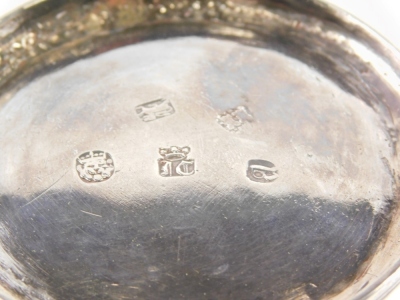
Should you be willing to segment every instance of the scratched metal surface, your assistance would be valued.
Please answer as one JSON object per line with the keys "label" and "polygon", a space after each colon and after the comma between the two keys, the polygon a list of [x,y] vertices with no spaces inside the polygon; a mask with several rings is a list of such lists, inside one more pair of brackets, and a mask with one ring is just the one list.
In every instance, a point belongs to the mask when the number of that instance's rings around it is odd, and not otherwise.
{"label": "scratched metal surface", "polygon": [[2,297],[10,299],[359,299],[368,297],[391,272],[399,254],[397,210],[397,146],[399,103],[399,65],[397,53],[377,37],[336,10],[309,1],[227,2],[178,2],[157,4],[129,1],[52,2],[48,1],[3,22],[1,85],[3,92],[0,114],[0,191],[0,276]]}

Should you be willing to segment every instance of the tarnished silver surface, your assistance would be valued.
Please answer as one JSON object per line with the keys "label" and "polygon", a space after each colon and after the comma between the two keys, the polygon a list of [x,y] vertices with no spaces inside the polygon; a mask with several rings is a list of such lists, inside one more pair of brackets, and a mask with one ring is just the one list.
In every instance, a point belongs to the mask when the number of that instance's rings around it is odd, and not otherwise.
{"label": "tarnished silver surface", "polygon": [[397,151],[400,73],[398,53],[361,25],[329,7],[308,1],[222,2],[151,2],[110,0],[106,1],[45,1],[4,20],[0,32],[3,37],[1,42],[0,177],[0,296],[7,299],[363,299],[374,297],[399,264],[398,171]]}

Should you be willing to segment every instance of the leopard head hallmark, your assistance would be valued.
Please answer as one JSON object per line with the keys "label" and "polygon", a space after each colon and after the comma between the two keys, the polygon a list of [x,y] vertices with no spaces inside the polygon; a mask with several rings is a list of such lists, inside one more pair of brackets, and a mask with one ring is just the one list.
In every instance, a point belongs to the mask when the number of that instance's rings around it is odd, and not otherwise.
{"label": "leopard head hallmark", "polygon": [[76,160],[76,169],[80,178],[85,182],[89,183],[92,182],[101,182],[109,179],[114,173],[115,168],[113,159],[109,153],[102,151],[97,150],[93,151],[86,152],[80,155]]}
{"label": "leopard head hallmark", "polygon": [[181,147],[173,146],[169,148],[160,148],[159,153],[163,158],[158,159],[159,170],[159,174],[163,177],[188,176],[195,174],[195,163],[193,159],[186,159],[191,150],[190,147]]}

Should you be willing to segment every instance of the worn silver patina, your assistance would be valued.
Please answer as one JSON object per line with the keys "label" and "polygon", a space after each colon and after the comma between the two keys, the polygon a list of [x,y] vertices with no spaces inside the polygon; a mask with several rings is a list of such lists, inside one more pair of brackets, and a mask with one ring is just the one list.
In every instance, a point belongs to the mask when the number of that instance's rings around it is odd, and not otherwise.
{"label": "worn silver patina", "polygon": [[101,0],[95,1],[45,1],[5,19],[1,25],[0,116],[0,297],[7,299],[359,299],[378,299],[391,288],[382,284],[398,267],[400,223],[397,208],[398,190],[398,136],[400,108],[400,66],[398,53],[351,17],[316,1],[159,1]]}

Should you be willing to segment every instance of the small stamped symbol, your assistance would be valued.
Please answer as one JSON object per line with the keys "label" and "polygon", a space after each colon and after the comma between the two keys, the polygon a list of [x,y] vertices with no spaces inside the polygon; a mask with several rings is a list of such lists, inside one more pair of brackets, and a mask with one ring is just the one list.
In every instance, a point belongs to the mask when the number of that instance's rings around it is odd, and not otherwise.
{"label": "small stamped symbol", "polygon": [[145,103],[136,107],[136,112],[141,119],[145,122],[149,122],[152,121],[169,116],[175,113],[175,110],[172,104],[169,100],[162,99],[158,99],[150,102]]}
{"label": "small stamped symbol", "polygon": [[76,169],[80,178],[85,182],[89,183],[94,182],[101,182],[109,179],[113,175],[115,170],[114,163],[113,159],[109,153],[102,151],[96,150],[83,153],[76,160]]}
{"label": "small stamped symbol", "polygon": [[268,161],[264,160],[251,160],[248,162],[247,177],[251,180],[256,182],[265,183],[266,183],[274,181],[279,177],[277,168],[274,164]]}
{"label": "small stamped symbol", "polygon": [[195,172],[195,161],[192,159],[187,159],[187,156],[191,151],[190,147],[179,147],[173,146],[169,148],[160,148],[159,151],[160,154],[163,158],[158,159],[159,170],[159,174],[164,177],[187,176],[193,175]]}
{"label": "small stamped symbol", "polygon": [[242,127],[245,122],[250,122],[253,120],[253,116],[247,108],[243,106],[238,106],[238,107],[231,109],[228,110],[222,113],[217,116],[217,121],[221,126],[227,130],[232,132],[236,132],[239,131],[240,127]]}

